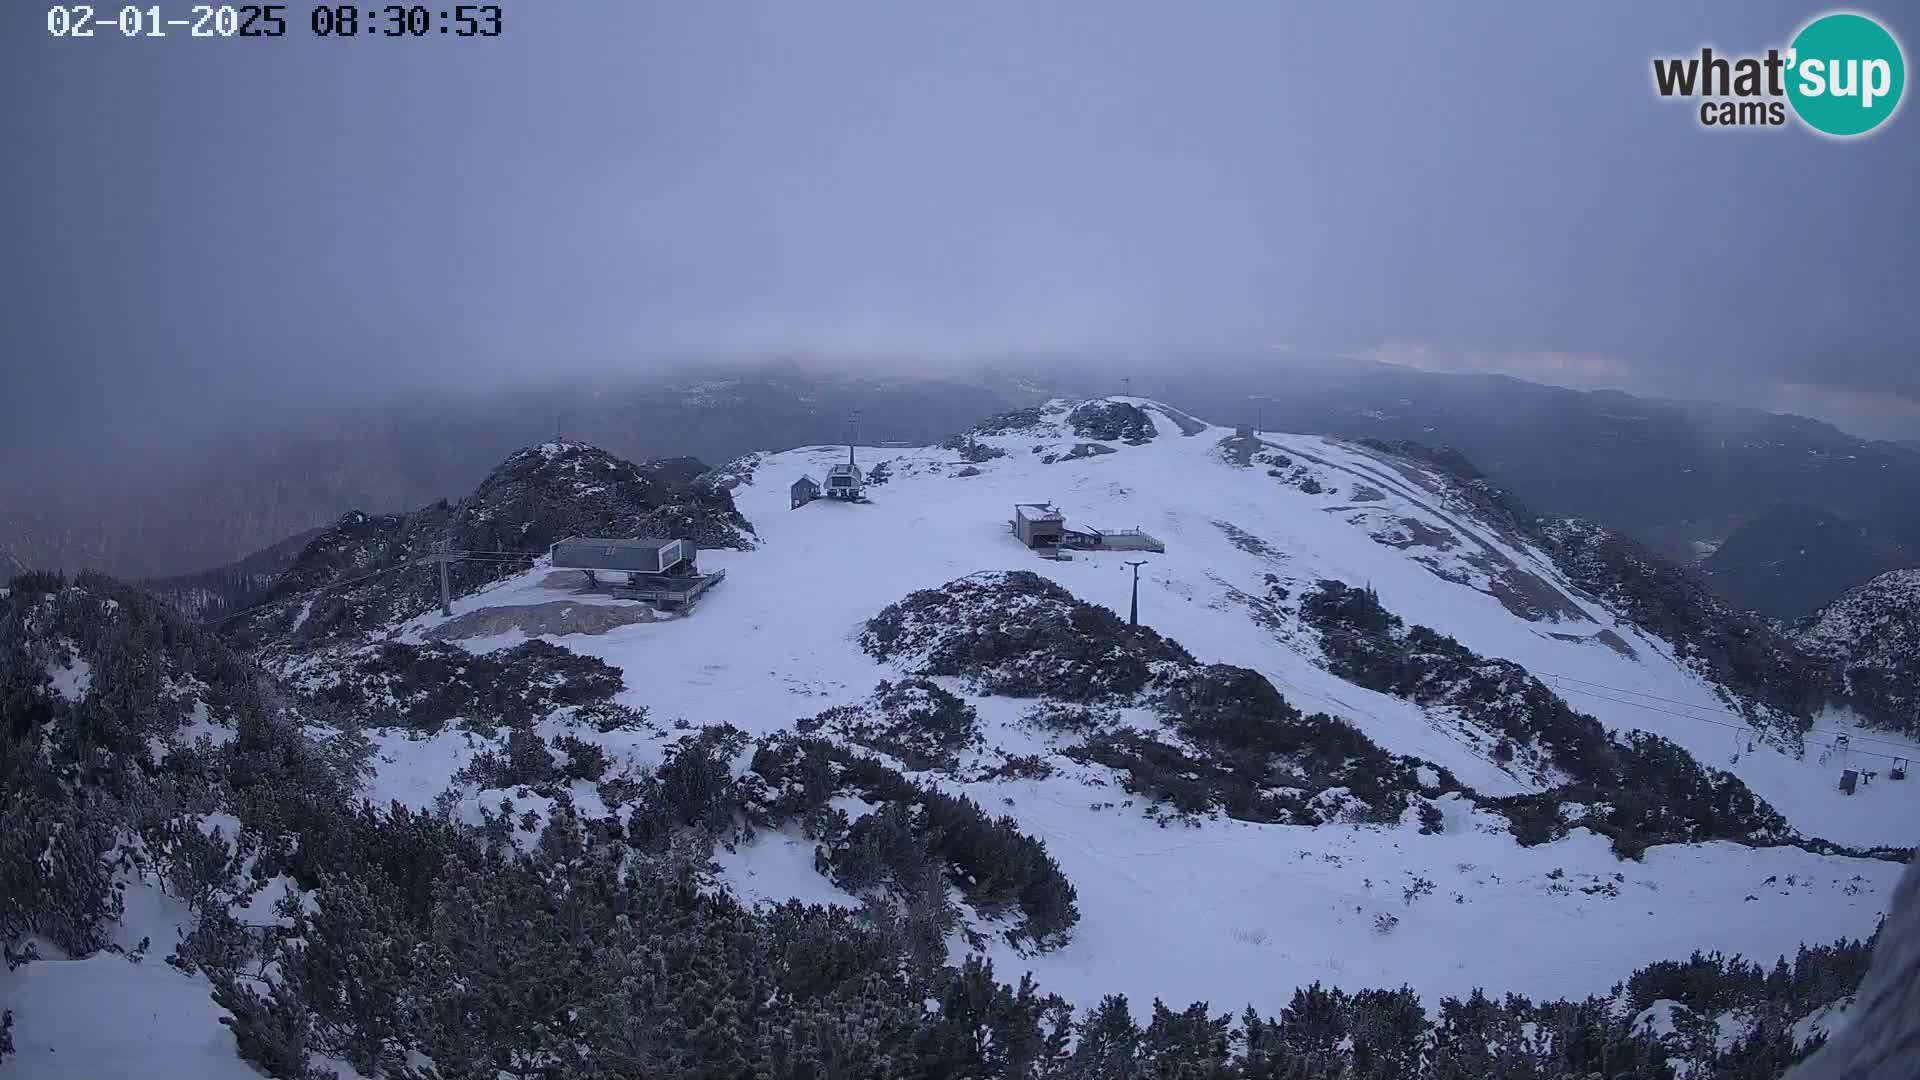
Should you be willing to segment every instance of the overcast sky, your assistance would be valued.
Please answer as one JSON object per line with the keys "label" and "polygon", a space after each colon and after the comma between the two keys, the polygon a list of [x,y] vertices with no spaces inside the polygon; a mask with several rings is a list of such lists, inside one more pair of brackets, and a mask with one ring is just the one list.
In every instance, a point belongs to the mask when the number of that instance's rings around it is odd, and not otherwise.
{"label": "overcast sky", "polygon": [[[1807,4],[1277,3],[1014,0],[767,3],[507,0],[499,40],[316,40],[300,2],[284,40],[52,40],[44,4],[6,3],[0,37],[5,393],[13,437],[183,430],[440,379],[472,384],[580,369],[641,369],[664,354],[826,353],[890,363],[1061,347],[1165,354],[1266,344],[1749,403],[1816,414],[1869,434],[1920,437],[1920,303],[1914,302],[1920,119],[1909,106],[1876,136],[1840,144],[1800,130],[1706,133],[1689,106],[1654,99],[1648,67],[1653,54],[1779,46],[1819,7]],[[1886,4],[1895,32],[1920,41],[1920,15]]]}

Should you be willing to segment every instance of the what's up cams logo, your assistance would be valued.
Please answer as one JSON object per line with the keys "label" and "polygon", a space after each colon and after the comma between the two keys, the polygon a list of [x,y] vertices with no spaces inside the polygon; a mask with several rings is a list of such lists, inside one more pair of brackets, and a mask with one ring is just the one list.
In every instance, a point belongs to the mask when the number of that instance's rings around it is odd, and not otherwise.
{"label": "what's up cams logo", "polygon": [[1654,87],[1661,98],[1698,99],[1698,123],[1709,128],[1782,127],[1792,114],[1816,133],[1841,138],[1865,135],[1882,127],[1897,111],[1904,87],[1904,57],[1898,40],[1877,20],[1851,11],[1825,14],[1806,24],[1785,48],[1771,48],[1760,56],[1722,56],[1708,46],[1695,55],[1653,58]]}

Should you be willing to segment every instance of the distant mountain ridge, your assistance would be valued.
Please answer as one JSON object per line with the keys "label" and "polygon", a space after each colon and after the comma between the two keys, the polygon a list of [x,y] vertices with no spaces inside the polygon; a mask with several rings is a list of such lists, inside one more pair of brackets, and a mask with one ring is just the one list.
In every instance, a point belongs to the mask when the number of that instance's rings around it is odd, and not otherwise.
{"label": "distant mountain ridge", "polygon": [[984,374],[965,379],[844,375],[765,365],[733,373],[699,373],[555,381],[508,391],[402,400],[246,435],[212,437],[196,451],[153,462],[120,459],[66,478],[52,472],[10,478],[19,493],[0,489],[0,506],[33,507],[33,514],[0,514],[0,565],[14,570],[95,568],[129,579],[166,579],[223,567],[299,532],[329,525],[353,508],[376,514],[401,512],[467,493],[513,450],[559,437],[591,443],[629,460],[646,461],[681,455],[712,463],[756,451],[845,440],[857,414],[863,440],[926,443],[1000,409],[1038,399],[1014,378]]}
{"label": "distant mountain ridge", "polygon": [[119,462],[125,490],[94,491],[98,478],[62,484],[43,513],[0,515],[0,566],[98,566],[131,578],[165,577],[220,566],[358,507],[372,513],[399,512],[466,491],[511,449],[564,433],[637,461],[678,453],[716,462],[757,450],[833,442],[858,413],[862,441],[924,445],[995,413],[1034,405],[1052,395],[1109,393],[1125,374],[1145,393],[1218,424],[1456,446],[1488,477],[1545,515],[1591,519],[1682,564],[1693,563],[1732,606],[1792,621],[1882,571],[1920,564],[1920,444],[1860,440],[1817,421],[1730,408],[1550,387],[1501,376],[1441,374],[1347,361],[1292,366],[1255,356],[1107,370],[1083,357],[1048,358],[964,377],[866,377],[809,371],[798,365],[749,367],[402,404],[327,425],[213,447],[203,461],[160,469]]}
{"label": "distant mountain ridge", "polygon": [[[1217,423],[1262,424],[1266,429],[1414,441],[1456,447],[1488,476],[1541,513],[1595,520],[1683,564],[1713,554],[1700,567],[1716,590],[1737,607],[1784,619],[1803,617],[1844,589],[1893,567],[1920,566],[1920,439],[1901,443],[1861,439],[1809,418],[1702,403],[1637,397],[1616,391],[1579,391],[1502,376],[1424,372],[1384,365],[1296,365],[1252,356],[1242,363],[1197,364],[1174,373],[1137,372],[1135,385]],[[1777,532],[1790,519],[1797,542],[1786,549]]]}
{"label": "distant mountain ridge", "polygon": [[1861,575],[1874,575],[1906,565],[1914,550],[1853,519],[1818,507],[1796,503],[1781,503],[1768,508],[1734,530],[1698,566],[1704,576],[1721,595],[1757,598],[1756,609],[1775,617],[1792,618],[1820,608],[1861,581]]}

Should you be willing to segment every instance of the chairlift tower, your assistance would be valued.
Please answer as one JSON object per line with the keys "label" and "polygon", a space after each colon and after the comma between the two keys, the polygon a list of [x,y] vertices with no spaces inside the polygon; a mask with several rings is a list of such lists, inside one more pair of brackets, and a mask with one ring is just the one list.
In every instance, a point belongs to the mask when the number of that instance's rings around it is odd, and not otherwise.
{"label": "chairlift tower", "polygon": [[1125,562],[1133,570],[1129,623],[1131,627],[1138,627],[1138,581],[1139,567],[1146,564],[1146,560]]}
{"label": "chairlift tower", "polygon": [[855,451],[860,415],[857,410],[848,418],[848,456],[846,462],[833,465],[828,472],[823,493],[826,497],[855,502],[864,501],[865,479],[858,467],[855,458]]}

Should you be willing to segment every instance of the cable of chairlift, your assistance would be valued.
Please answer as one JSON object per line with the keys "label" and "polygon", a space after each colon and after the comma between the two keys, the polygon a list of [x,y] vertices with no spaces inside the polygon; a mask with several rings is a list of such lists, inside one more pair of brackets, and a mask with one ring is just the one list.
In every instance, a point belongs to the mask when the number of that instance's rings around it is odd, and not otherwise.
{"label": "cable of chairlift", "polygon": [[[1639,691],[1616,687],[1554,673],[1541,673],[1556,681],[1556,687],[1589,696],[1654,712],[1737,730],[1747,729],[1752,725],[1736,724],[1704,716],[1659,708],[1640,702],[1617,698],[1578,687],[1564,687],[1557,685],[1562,681],[1578,683],[1605,690],[1639,696],[1678,705],[1687,708],[1704,709],[1708,707],[1678,701]],[[1835,739],[1847,739],[1849,749],[1853,742],[1868,742],[1902,751],[1898,756],[1908,756],[1906,752],[1915,750],[1914,745],[1866,735],[1810,726],[1805,734],[1825,735]],[[1816,744],[1832,749],[1838,748],[1831,742]]]}

